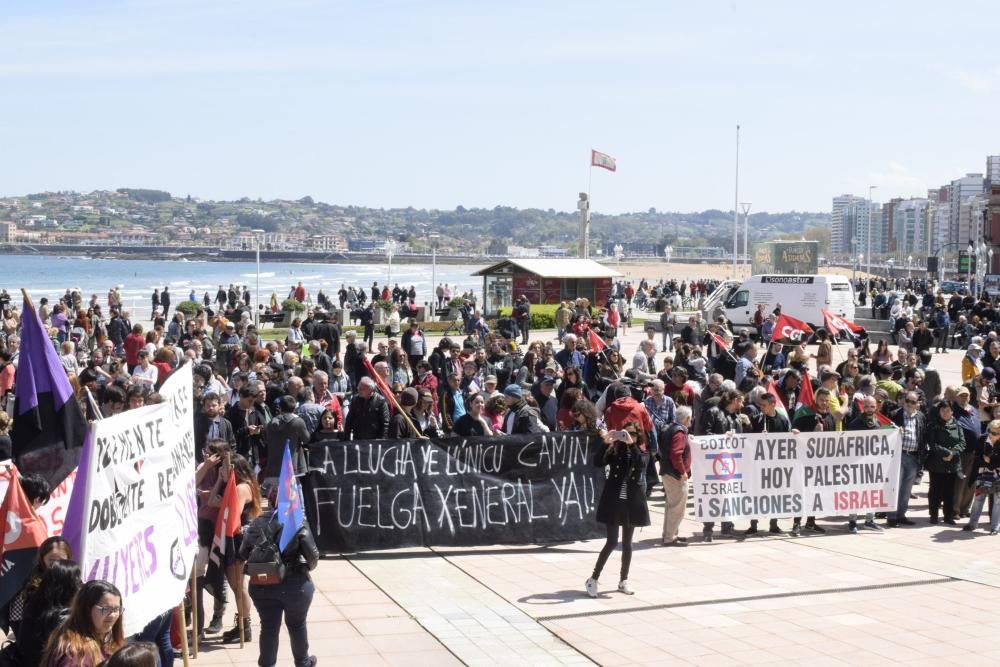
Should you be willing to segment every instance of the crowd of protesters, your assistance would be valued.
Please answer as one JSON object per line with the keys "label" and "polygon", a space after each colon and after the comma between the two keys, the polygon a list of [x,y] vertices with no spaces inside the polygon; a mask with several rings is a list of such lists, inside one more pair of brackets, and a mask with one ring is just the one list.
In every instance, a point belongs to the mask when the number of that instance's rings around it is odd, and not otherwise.
{"label": "crowd of protesters", "polygon": [[[472,325],[432,343],[420,322],[397,315],[416,301],[412,290],[373,286],[368,300],[364,290],[342,289],[335,298],[344,309],[370,311],[373,300],[390,301],[397,318],[375,334],[373,318],[362,317],[359,329],[339,325],[326,296],[313,300],[293,286],[290,297],[316,304],[292,322],[283,339],[269,339],[254,325],[249,295],[235,286],[193,314],[169,316],[160,292],[160,309],[149,327],[131,321],[122,307],[112,305],[105,320],[99,306],[82,306],[74,297],[38,307],[85,410],[106,416],[158,401],[157,391],[175,367],[186,361],[193,364],[198,417],[195,429],[204,520],[210,519],[229,465],[245,487],[243,524],[250,525],[263,497],[274,489],[284,445],[289,442],[297,475],[305,473],[307,449],[324,441],[601,431],[609,445],[594,461],[609,471],[596,516],[608,529],[607,541],[586,588],[592,596],[609,555],[620,542],[623,555],[619,590],[627,594],[633,528],[650,524],[646,498],[662,483],[665,499],[663,545],[686,546],[679,528],[685,513],[691,469],[689,435],[870,429],[888,419],[901,430],[903,455],[897,511],[887,516],[844,517],[850,532],[915,523],[908,510],[913,486],[926,473],[930,479],[929,519],[975,530],[987,498],[992,503],[1000,457],[991,456],[1000,435],[1000,342],[994,327],[1000,316],[990,299],[943,295],[930,283],[860,285],[859,297],[879,317],[887,304],[898,349],[894,355],[884,339],[873,347],[865,334],[853,337],[841,359],[834,356],[831,334],[821,329],[810,344],[769,343],[780,303],[760,308],[753,328],[732,332],[724,319],[708,322],[699,315],[675,316],[688,298],[709,295],[717,285],[711,281],[646,283],[616,285],[606,303],[593,305],[585,299],[562,302],[555,315],[557,332],[531,336],[528,300],[516,298],[513,316],[488,325],[476,309],[473,294],[460,295]],[[0,339],[0,400],[9,400],[17,376],[19,312],[6,302]],[[651,329],[635,349],[622,349],[627,312],[641,298],[658,311],[662,334]],[[932,362],[936,351],[963,345],[962,385],[944,386]],[[790,419],[805,380],[812,384],[816,411],[805,418]],[[791,533],[827,531],[813,516],[793,519]],[[206,632],[220,631],[224,605],[219,597]],[[737,536],[735,525],[723,522],[721,535]],[[713,541],[714,525],[704,524],[703,540]],[[450,302],[443,286],[436,295],[439,306]],[[989,522],[992,535],[1000,525],[999,510]],[[778,535],[784,529],[772,519],[768,531]],[[239,630],[234,627],[222,639],[234,642]],[[756,520],[741,535],[759,533]],[[204,547],[211,530],[199,531]]]}

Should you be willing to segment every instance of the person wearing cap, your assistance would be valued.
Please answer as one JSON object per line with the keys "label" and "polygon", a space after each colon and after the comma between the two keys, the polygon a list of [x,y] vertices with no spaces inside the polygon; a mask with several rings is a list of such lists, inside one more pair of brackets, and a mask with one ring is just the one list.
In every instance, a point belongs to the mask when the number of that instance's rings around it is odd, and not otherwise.
{"label": "person wearing cap", "polygon": [[220,372],[228,375],[229,370],[232,366],[232,362],[235,356],[240,350],[242,346],[242,342],[236,331],[234,322],[225,322],[223,333],[222,332],[216,345],[216,370]]}
{"label": "person wearing cap", "polygon": [[839,384],[840,374],[832,370],[828,367],[824,367],[820,372],[820,386],[828,389],[830,393],[829,408],[830,412],[836,420],[836,430],[839,431],[843,430],[843,423],[850,409],[850,404],[846,397],[846,393],[841,394]]}
{"label": "person wearing cap", "polygon": [[977,409],[984,428],[992,420],[993,410],[1000,402],[1000,396],[998,396],[996,371],[991,366],[984,366],[981,374],[964,384],[970,391],[970,404]]}
{"label": "person wearing cap", "polygon": [[390,419],[388,434],[389,439],[412,439],[419,438],[422,434],[418,431],[412,415],[412,410],[418,404],[419,396],[417,389],[410,387],[405,389],[400,393],[398,401],[402,410],[397,410]]}
{"label": "person wearing cap", "polygon": [[500,394],[500,393],[497,389],[497,379],[496,375],[489,374],[483,378],[483,386],[481,390],[485,395],[487,399]]}
{"label": "person wearing cap", "polygon": [[[954,418],[960,427],[965,442],[965,446],[960,457],[960,465],[954,492],[954,509],[957,516],[968,516],[974,494],[974,486],[975,480],[972,474],[975,460],[975,450],[981,435],[982,424],[977,410],[972,402],[972,393],[969,386],[963,385],[956,389],[954,402],[952,406]],[[977,377],[972,383],[980,382]]]}
{"label": "person wearing cap", "polygon": [[443,428],[446,433],[453,432],[455,422],[466,413],[464,393],[461,388],[462,376],[459,371],[452,371],[447,376],[446,383],[441,392],[440,407]]}
{"label": "person wearing cap", "polygon": [[537,404],[539,412],[545,425],[551,431],[557,430],[558,399],[555,391],[556,379],[553,375],[545,374],[539,380],[536,384],[531,387],[531,393]]}
{"label": "person wearing cap", "polygon": [[892,379],[893,370],[890,364],[883,363],[878,365],[876,369],[876,373],[878,380],[876,384],[876,388],[882,389],[887,392],[890,400],[894,402],[899,392],[903,390],[902,386]]}
{"label": "person wearing cap", "polygon": [[983,351],[981,346],[977,343],[973,343],[968,346],[966,355],[963,357],[961,366],[962,376],[962,382],[964,383],[979,375],[983,369],[982,359],[981,361]]}
{"label": "person wearing cap", "polygon": [[548,428],[543,423],[537,408],[529,405],[525,402],[520,384],[509,384],[505,388],[503,393],[508,409],[503,422],[503,431],[508,434],[526,434],[547,432]]}

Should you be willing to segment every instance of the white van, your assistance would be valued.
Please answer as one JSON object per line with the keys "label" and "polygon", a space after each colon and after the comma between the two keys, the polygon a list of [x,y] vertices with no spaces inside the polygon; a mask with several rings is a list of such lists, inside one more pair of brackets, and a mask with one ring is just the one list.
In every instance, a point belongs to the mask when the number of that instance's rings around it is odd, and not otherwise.
{"label": "white van", "polygon": [[765,304],[765,316],[773,311],[777,304],[781,304],[783,313],[808,323],[815,329],[825,325],[821,309],[827,309],[849,321],[855,321],[855,301],[853,287],[847,277],[838,275],[781,275],[767,274],[753,276],[731,289],[715,312],[724,314],[734,327],[752,326],[753,316],[759,304]]}

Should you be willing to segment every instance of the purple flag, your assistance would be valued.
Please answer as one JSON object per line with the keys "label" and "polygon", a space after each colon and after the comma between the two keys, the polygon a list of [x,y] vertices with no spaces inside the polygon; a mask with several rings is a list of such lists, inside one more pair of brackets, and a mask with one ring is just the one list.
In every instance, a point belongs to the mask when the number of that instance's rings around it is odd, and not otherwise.
{"label": "purple flag", "polygon": [[80,451],[86,432],[86,420],[53,345],[41,321],[29,300],[25,296],[22,314],[21,347],[15,381],[15,415],[11,436],[13,443],[13,456],[22,474],[37,473],[46,478],[54,488],[78,463]]}

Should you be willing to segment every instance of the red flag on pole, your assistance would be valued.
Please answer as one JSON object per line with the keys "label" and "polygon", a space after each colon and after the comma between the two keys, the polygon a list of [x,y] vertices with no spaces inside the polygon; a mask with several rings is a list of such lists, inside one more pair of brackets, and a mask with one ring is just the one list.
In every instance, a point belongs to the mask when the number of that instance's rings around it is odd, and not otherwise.
{"label": "red flag on pole", "polygon": [[713,332],[709,331],[708,333],[710,337],[715,343],[719,347],[724,351],[728,351],[730,348],[730,346],[726,339],[718,335]]}
{"label": "red flag on pole", "polygon": [[860,333],[864,331],[863,327],[855,324],[835,314],[827,309],[823,308],[821,312],[824,318],[824,326],[833,336],[837,336],[842,330],[852,334],[856,333]]}
{"label": "red flag on pole", "polygon": [[0,508],[4,529],[0,549],[0,605],[5,605],[23,588],[30,574],[39,547],[47,537],[47,530],[44,522],[36,513],[23,490],[19,478],[15,475],[11,480],[7,488],[7,492]]}
{"label": "red flag on pole", "polygon": [[394,395],[391,389],[386,383],[384,378],[377,373],[367,356],[362,356],[362,360],[367,373],[375,382],[380,391],[389,403],[390,412],[394,414]]}
{"label": "red flag on pole", "polygon": [[593,329],[589,329],[588,334],[589,346],[592,351],[599,352],[607,347],[606,343],[601,339]]}
{"label": "red flag on pole", "polygon": [[771,342],[780,342],[786,345],[797,345],[806,342],[809,336],[814,333],[807,323],[787,315],[783,314],[777,319],[772,335]]}
{"label": "red flag on pole", "polygon": [[221,597],[224,593],[224,588],[226,583],[225,568],[230,564],[234,562],[236,557],[235,550],[234,536],[240,532],[241,526],[240,516],[242,508],[240,504],[234,471],[230,470],[229,476],[217,515],[215,530],[206,576],[205,588],[216,597]]}
{"label": "red flag on pole", "polygon": [[616,172],[616,160],[611,156],[592,149],[591,166],[599,167],[608,170],[612,172]]}

